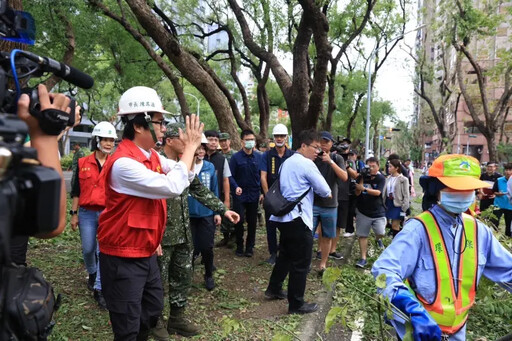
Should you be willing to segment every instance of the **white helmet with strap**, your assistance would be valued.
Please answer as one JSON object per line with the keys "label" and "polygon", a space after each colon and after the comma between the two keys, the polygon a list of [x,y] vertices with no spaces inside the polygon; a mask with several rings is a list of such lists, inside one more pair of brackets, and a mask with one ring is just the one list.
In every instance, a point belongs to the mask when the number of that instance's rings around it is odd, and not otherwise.
{"label": "white helmet with strap", "polygon": [[286,126],[284,124],[278,123],[280,124],[275,125],[272,132],[272,135],[288,135],[288,131]]}
{"label": "white helmet with strap", "polygon": [[92,136],[95,137],[112,138],[116,139],[118,138],[115,127],[110,123],[105,121],[102,121],[95,126],[92,132]]}
{"label": "white helmet with strap", "polygon": [[137,86],[129,89],[123,93],[119,101],[118,114],[116,115],[121,116],[132,115],[132,117],[128,116],[129,121],[134,118],[135,114],[154,112],[159,112],[163,114],[170,114],[168,111],[164,110],[161,100],[156,91],[151,88],[143,86]]}

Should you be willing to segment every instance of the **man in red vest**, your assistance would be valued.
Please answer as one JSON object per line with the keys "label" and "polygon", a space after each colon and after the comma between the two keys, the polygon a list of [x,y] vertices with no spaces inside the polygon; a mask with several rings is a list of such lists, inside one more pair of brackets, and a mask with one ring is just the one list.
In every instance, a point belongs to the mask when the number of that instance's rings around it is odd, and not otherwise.
{"label": "man in red vest", "polygon": [[186,118],[186,133],[180,131],[180,138],[184,144],[184,151],[179,163],[159,155],[153,148],[157,142],[162,140],[165,130],[164,114],[169,114],[163,108],[161,101],[155,90],[146,87],[138,86],[128,90],[120,97],[118,114],[125,125],[122,141],[115,152],[105,164],[102,172],[105,177],[106,206],[99,219],[98,238],[100,253],[100,265],[102,288],[109,313],[115,340],[148,340],[150,327],[154,327],[163,309],[163,289],[156,257],[156,253],[162,239],[166,222],[166,199],[178,196],[188,187],[195,173],[191,172],[195,149],[200,145],[203,126],[195,115]]}
{"label": "man in red vest", "polygon": [[373,265],[372,272],[376,278],[384,274],[386,278],[386,286],[381,291],[398,310],[388,317],[401,339],[406,335],[405,322],[410,321],[413,327],[412,336],[414,340],[441,340],[460,341],[465,340],[466,326],[469,310],[475,302],[476,289],[482,275],[511,291],[512,285],[512,254],[503,247],[489,228],[472,216],[465,213],[475,200],[475,190],[489,185],[480,180],[480,166],[477,160],[471,156],[453,154],[442,156],[436,159],[429,170],[428,180],[422,186],[427,193],[435,193],[439,203],[407,222],[404,227]]}

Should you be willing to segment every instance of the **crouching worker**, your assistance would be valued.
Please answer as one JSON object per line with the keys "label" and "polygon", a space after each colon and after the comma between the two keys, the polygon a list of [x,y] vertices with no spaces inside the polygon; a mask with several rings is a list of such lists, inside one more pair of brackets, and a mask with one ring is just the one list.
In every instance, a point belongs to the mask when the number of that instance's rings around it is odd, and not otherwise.
{"label": "crouching worker", "polygon": [[115,340],[148,340],[150,327],[155,326],[163,308],[163,292],[156,252],[162,239],[167,217],[165,199],[178,196],[188,187],[194,176],[191,171],[195,150],[200,145],[203,126],[196,116],[192,115],[186,119],[186,132],[180,132],[180,138],[184,144],[183,154],[179,162],[167,159],[156,152],[153,148],[157,141],[161,141],[165,132],[164,117],[168,112],[163,109],[160,99],[154,90],[146,87],[135,87],[126,91],[120,98],[118,114],[125,124],[123,139],[114,153],[106,162],[102,172],[105,177],[106,206],[99,219],[98,240],[100,252],[100,264],[102,289],[109,313]]}
{"label": "crouching worker", "polygon": [[[462,155],[444,155],[435,160],[429,171],[428,185],[437,188],[438,203],[428,210],[407,222],[402,230],[374,264],[372,274],[376,277],[382,274],[386,275],[386,287],[381,293],[390,300],[393,305],[410,318],[412,324],[414,340],[466,340],[466,326],[469,310],[475,302],[475,292],[482,275],[511,291],[512,286],[512,254],[507,251],[493,235],[491,229],[473,217],[464,213],[474,202],[475,190],[489,185],[480,180],[480,169],[478,161],[473,157]],[[391,322],[401,339],[405,333],[405,321],[394,312]]]}

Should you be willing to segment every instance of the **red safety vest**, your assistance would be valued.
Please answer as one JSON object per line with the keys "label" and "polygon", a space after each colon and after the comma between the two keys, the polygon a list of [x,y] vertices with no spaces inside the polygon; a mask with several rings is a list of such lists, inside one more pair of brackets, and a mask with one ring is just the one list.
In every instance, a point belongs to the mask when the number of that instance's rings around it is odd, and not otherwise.
{"label": "red safety vest", "polygon": [[110,172],[115,161],[120,158],[127,157],[142,163],[149,169],[162,174],[159,156],[153,149],[149,160],[132,141],[124,139],[119,145],[115,152],[105,164],[101,175],[105,177],[106,208],[101,214],[99,219],[98,240],[100,252],[110,255],[129,258],[149,257],[153,255],[161,241],[163,236],[167,216],[165,199],[150,199],[122,194],[115,191],[110,187]]}
{"label": "red safety vest", "polygon": [[[100,171],[95,156],[94,152],[88,156],[79,159],[78,164],[79,170],[78,174],[79,178],[80,189],[79,206],[83,207],[90,210],[99,211],[103,210],[105,206],[105,178],[100,176]],[[107,156],[108,161],[109,156]]]}
{"label": "red safety vest", "polygon": [[430,247],[434,262],[437,282],[434,302],[428,302],[416,292],[417,298],[428,312],[438,324],[443,333],[451,335],[459,331],[467,321],[469,309],[475,301],[478,265],[478,229],[476,220],[472,216],[462,213],[464,233],[461,238],[460,251],[465,250],[458,255],[458,271],[457,292],[455,290],[451,264],[440,228],[435,218],[430,211],[426,211],[416,217],[423,225],[430,242]]}

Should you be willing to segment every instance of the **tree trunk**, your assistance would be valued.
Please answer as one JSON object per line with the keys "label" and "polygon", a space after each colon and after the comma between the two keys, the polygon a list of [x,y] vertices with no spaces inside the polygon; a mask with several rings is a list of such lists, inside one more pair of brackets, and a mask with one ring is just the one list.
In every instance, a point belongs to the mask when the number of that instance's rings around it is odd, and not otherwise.
{"label": "tree trunk", "polygon": [[489,156],[489,160],[492,161],[496,162],[498,159],[498,155],[496,142],[496,138],[494,133],[487,136],[486,137],[485,135],[488,146]]}
{"label": "tree trunk", "polygon": [[351,139],[351,135],[352,127],[357,116],[360,106],[361,101],[365,94],[366,93],[360,93],[357,98],[353,109],[351,117],[349,119],[347,126],[347,131],[346,135],[348,139]]}

